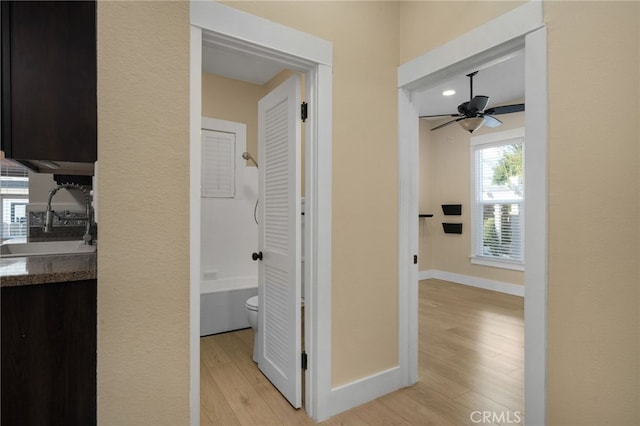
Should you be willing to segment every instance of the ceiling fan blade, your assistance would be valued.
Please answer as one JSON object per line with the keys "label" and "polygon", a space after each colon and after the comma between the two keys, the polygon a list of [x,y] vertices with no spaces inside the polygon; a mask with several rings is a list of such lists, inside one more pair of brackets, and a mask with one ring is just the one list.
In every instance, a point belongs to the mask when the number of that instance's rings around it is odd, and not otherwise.
{"label": "ceiling fan blade", "polygon": [[469,115],[469,101],[466,101],[459,105],[458,105],[457,109],[459,113],[460,116],[465,116],[465,117]]}
{"label": "ceiling fan blade", "polygon": [[521,104],[516,104],[501,106],[494,107],[489,109],[484,112],[487,114],[498,115],[518,112],[525,111],[525,104],[523,103]]}
{"label": "ceiling fan blade", "polygon": [[441,114],[437,115],[431,115],[419,116],[419,118],[428,118],[447,117],[460,117],[460,114]]}
{"label": "ceiling fan blade", "polygon": [[490,97],[486,96],[479,95],[474,97],[473,98],[469,103],[468,108],[470,111],[474,111],[479,112],[483,111],[487,104],[489,100],[489,98]]}
{"label": "ceiling fan blade", "polygon": [[451,124],[459,121],[465,119],[465,117],[461,117],[454,120],[449,121],[445,123],[435,127],[431,129],[431,131],[436,130]]}
{"label": "ceiling fan blade", "polygon": [[490,128],[493,128],[501,125],[502,123],[500,120],[492,116],[487,114],[483,114],[484,120],[483,125]]}

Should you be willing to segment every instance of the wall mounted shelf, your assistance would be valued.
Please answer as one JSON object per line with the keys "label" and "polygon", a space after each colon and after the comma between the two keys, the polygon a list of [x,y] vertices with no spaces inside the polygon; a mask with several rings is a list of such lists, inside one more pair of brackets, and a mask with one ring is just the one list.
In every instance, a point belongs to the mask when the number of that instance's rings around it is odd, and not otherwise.
{"label": "wall mounted shelf", "polygon": [[441,205],[444,215],[461,215],[461,209],[462,205],[460,204],[444,204],[442,205]]}
{"label": "wall mounted shelf", "polygon": [[442,223],[444,232],[450,234],[462,234],[462,223]]}

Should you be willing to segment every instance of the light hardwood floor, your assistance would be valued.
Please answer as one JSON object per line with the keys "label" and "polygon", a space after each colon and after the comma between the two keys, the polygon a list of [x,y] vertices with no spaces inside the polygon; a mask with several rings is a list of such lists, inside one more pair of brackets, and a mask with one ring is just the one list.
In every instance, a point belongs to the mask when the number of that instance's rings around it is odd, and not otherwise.
{"label": "light hardwood floor", "polygon": [[[419,284],[419,383],[395,392],[322,422],[328,425],[417,425],[522,424],[524,419],[523,387],[524,355],[523,298],[450,283],[439,280],[424,280]],[[253,330],[248,329],[201,338],[201,425],[284,425],[313,424],[302,409],[295,411],[261,373],[251,359],[253,338]]]}

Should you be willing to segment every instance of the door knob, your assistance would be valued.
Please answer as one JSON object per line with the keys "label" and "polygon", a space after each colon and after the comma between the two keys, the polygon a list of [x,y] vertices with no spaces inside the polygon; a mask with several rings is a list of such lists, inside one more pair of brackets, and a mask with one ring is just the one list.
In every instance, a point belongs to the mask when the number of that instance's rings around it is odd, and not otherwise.
{"label": "door knob", "polygon": [[259,253],[254,252],[253,254],[252,252],[252,258],[254,261],[258,260],[262,260],[263,258],[263,253],[261,252],[257,252]]}

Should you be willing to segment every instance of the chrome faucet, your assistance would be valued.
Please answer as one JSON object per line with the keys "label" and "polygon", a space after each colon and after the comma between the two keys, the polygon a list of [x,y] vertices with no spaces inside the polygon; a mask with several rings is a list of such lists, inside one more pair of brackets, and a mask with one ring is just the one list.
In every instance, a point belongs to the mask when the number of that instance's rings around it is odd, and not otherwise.
{"label": "chrome faucet", "polygon": [[90,233],[90,229],[92,224],[91,205],[90,193],[80,185],[76,184],[62,184],[51,190],[50,189],[45,215],[45,223],[43,228],[43,232],[47,233],[51,232],[53,225],[53,219],[54,215],[60,217],[56,212],[52,210],[51,204],[54,196],[60,189],[75,190],[81,191],[85,198],[86,218],[74,218],[77,220],[81,220],[86,221],[85,233],[83,236],[84,245],[92,245],[92,237]]}

